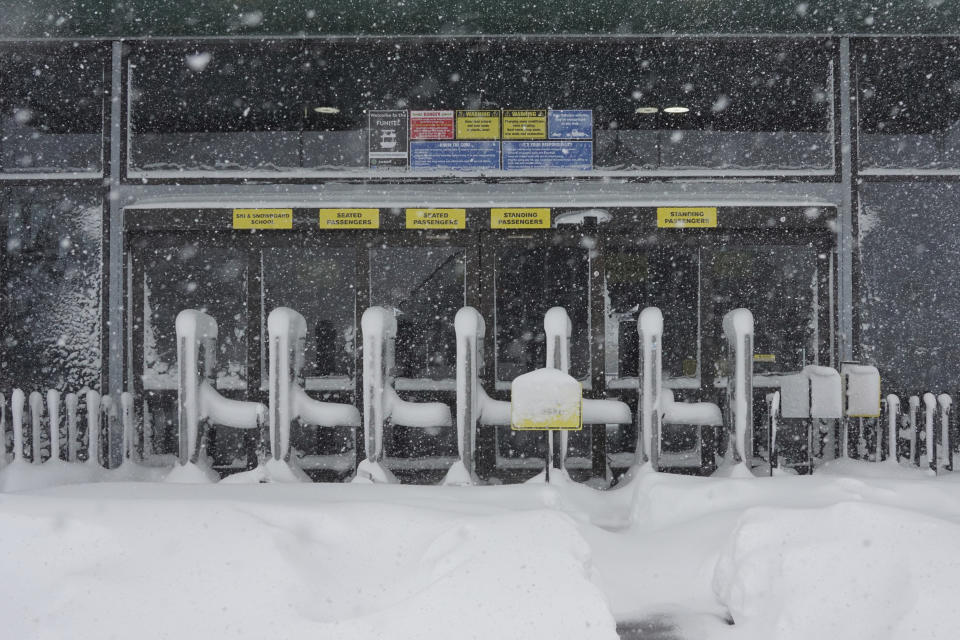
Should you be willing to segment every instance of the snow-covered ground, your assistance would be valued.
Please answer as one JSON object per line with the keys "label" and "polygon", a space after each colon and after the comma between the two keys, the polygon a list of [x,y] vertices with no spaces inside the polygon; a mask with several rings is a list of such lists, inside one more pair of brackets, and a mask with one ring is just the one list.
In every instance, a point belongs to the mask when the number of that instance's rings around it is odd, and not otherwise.
{"label": "snow-covered ground", "polygon": [[[812,477],[702,478],[646,473],[605,493],[572,483],[477,487],[391,486],[363,484],[182,484],[128,481],[143,474],[113,472],[111,481],[42,487],[68,475],[63,469],[10,467],[0,472],[0,485],[34,488],[0,495],[0,617],[5,638],[402,638],[433,639],[481,638],[608,639],[641,620],[667,637],[710,639],[954,639],[960,629],[960,609],[955,603],[960,582],[960,473],[934,478],[919,470],[893,465],[843,461],[829,464]],[[90,476],[74,470],[72,482]],[[642,637],[640,623],[629,637]]]}

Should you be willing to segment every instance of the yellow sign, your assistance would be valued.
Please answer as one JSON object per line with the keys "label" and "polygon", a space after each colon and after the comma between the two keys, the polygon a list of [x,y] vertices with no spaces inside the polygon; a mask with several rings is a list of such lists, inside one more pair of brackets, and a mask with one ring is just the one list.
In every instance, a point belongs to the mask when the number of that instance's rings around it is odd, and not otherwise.
{"label": "yellow sign", "polygon": [[511,428],[518,431],[539,430],[580,430],[582,426],[582,384],[567,374],[553,369],[539,369],[517,377],[511,384]]}
{"label": "yellow sign", "polygon": [[717,228],[717,207],[657,207],[657,228]]}
{"label": "yellow sign", "polygon": [[498,140],[500,136],[500,112],[496,110],[456,110],[456,139],[461,140]]}
{"label": "yellow sign", "polygon": [[406,213],[406,229],[466,229],[466,209],[436,208],[407,208]]}
{"label": "yellow sign", "polygon": [[380,223],[380,210],[364,208],[358,209],[319,209],[319,229],[379,229]]}
{"label": "yellow sign", "polygon": [[753,362],[757,362],[776,363],[776,354],[753,354]]}
{"label": "yellow sign", "polygon": [[547,138],[547,112],[543,110],[504,110],[502,120],[503,140],[542,140]]}
{"label": "yellow sign", "polygon": [[232,221],[233,229],[293,229],[293,209],[234,209]]}
{"label": "yellow sign", "polygon": [[550,208],[491,208],[491,229],[519,229],[542,228],[550,228],[551,224]]}

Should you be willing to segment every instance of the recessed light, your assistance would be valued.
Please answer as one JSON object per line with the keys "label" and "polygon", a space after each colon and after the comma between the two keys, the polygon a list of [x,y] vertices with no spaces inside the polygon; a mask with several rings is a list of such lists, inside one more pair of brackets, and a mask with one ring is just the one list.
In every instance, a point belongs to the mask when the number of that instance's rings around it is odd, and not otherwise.
{"label": "recessed light", "polygon": [[635,114],[654,114],[658,112],[660,108],[648,106],[640,106],[635,109]]}
{"label": "recessed light", "polygon": [[689,108],[681,106],[671,106],[663,109],[664,113],[677,114],[682,114],[687,113],[691,110]]}
{"label": "recessed light", "polygon": [[318,106],[313,108],[313,111],[317,113],[331,115],[339,114],[341,109],[331,106]]}

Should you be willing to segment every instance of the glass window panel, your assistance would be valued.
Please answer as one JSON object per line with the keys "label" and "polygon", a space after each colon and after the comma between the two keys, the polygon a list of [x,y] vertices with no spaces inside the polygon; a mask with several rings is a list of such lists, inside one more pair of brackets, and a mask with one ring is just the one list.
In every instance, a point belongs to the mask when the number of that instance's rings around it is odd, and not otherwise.
{"label": "glass window panel", "polygon": [[478,51],[483,45],[471,40],[453,42],[392,41],[342,42],[308,45],[304,95],[306,102],[306,129],[304,133],[304,167],[367,167],[367,111],[385,109],[445,109],[450,110],[481,107],[483,80],[478,65]]}
{"label": "glass window panel", "polygon": [[884,39],[864,42],[858,45],[858,71],[859,155],[861,167],[866,170],[903,169],[935,170],[960,168],[960,42],[953,40],[906,40]]}
{"label": "glass window panel", "polygon": [[683,247],[608,247],[604,257],[607,299],[606,310],[606,373],[609,378],[630,378],[638,376],[639,360],[639,337],[637,327],[638,313],[647,306],[659,307],[664,317],[664,333],[662,347],[663,369],[665,378],[696,378],[698,372],[699,284],[699,254],[697,250]]}
{"label": "glass window panel", "polygon": [[[290,307],[303,315],[307,323],[307,333],[304,377],[353,377],[355,355],[356,249],[344,248],[306,249],[298,248],[272,248],[263,250],[264,315],[281,306]],[[262,380],[268,378],[266,357],[264,358]]]}
{"label": "glass window panel", "polygon": [[702,248],[703,316],[703,335],[704,365],[714,367],[713,374],[720,375],[724,366],[725,344],[723,340],[722,318],[728,311],[743,307],[752,311],[755,325],[754,353],[773,356],[775,361],[755,359],[754,370],[757,374],[800,370],[803,366],[817,363],[818,320],[819,316],[817,251],[811,246],[728,246],[721,248]]}
{"label": "glass window panel", "polygon": [[960,182],[891,183],[863,184],[859,216],[861,325],[862,356],[864,361],[879,367],[884,387],[893,393],[943,392],[952,393],[960,386],[960,320],[960,288],[956,287],[960,249]]}
{"label": "glass window panel", "polygon": [[[700,41],[654,40],[624,43],[590,40],[563,42],[532,40],[524,42],[504,41],[494,47],[484,65],[497,80],[486,101],[500,107],[594,109],[595,130],[595,169],[832,169],[832,81],[829,43],[810,44],[780,40],[758,41]],[[682,113],[665,112],[670,107],[682,108]]]}
{"label": "glass window panel", "polygon": [[72,187],[66,190],[58,188],[18,188],[0,192],[0,229],[4,248],[0,263],[0,379],[5,389],[17,386],[27,391],[53,388],[78,392],[82,387],[99,388],[101,361],[101,256],[102,202],[96,188]]}
{"label": "glass window panel", "polygon": [[301,48],[297,43],[248,42],[239,44],[211,43],[196,46],[144,47],[131,55],[129,64],[131,91],[131,141],[130,170],[135,171],[180,171],[237,170],[272,171],[300,167],[302,153],[300,135],[303,120]]}
{"label": "glass window panel", "polygon": [[19,173],[44,172],[101,172],[101,160],[105,56],[102,50],[69,44],[53,48],[35,48],[11,47],[0,49],[0,167],[4,172]]}
{"label": "glass window panel", "polygon": [[442,246],[428,247],[379,247],[371,250],[370,304],[394,308],[397,313],[396,367],[395,376],[405,378],[428,378],[436,380],[454,380],[456,375],[456,339],[454,320],[457,311],[465,305],[465,252],[463,248]]}
{"label": "glass window panel", "polygon": [[512,241],[499,243],[496,254],[496,327],[497,381],[508,382],[526,372],[546,366],[544,315],[548,309],[557,306],[565,307],[573,326],[570,348],[570,374],[581,380],[588,380],[590,371],[589,316],[589,251],[578,247],[544,246],[539,241],[526,243]]}
{"label": "glass window panel", "polygon": [[211,315],[218,323],[218,348],[216,370],[216,387],[223,390],[246,388],[247,369],[248,311],[246,298],[248,271],[246,254],[230,248],[211,246],[202,240],[192,239],[180,245],[143,249],[141,255],[144,272],[144,307],[143,384],[146,389],[177,389],[177,352],[175,322],[177,314],[183,309],[197,309]]}

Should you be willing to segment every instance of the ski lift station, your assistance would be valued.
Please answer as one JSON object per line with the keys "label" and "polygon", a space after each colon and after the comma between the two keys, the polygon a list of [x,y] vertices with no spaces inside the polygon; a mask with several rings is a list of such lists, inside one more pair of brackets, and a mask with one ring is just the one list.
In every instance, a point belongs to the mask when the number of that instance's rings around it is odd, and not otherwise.
{"label": "ski lift station", "polygon": [[126,462],[220,479],[246,472],[264,480],[397,482],[407,484],[521,483],[552,467],[596,488],[609,488],[636,463],[689,475],[815,473],[821,461],[846,457],[951,470],[957,430],[950,398],[960,390],[960,216],[960,14],[953,3],[794,2],[664,3],[358,2],[343,4],[299,2],[197,3],[189,12],[164,2],[96,0],[50,11],[6,2],[0,20],[0,383],[6,462],[77,462],[111,469]]}

